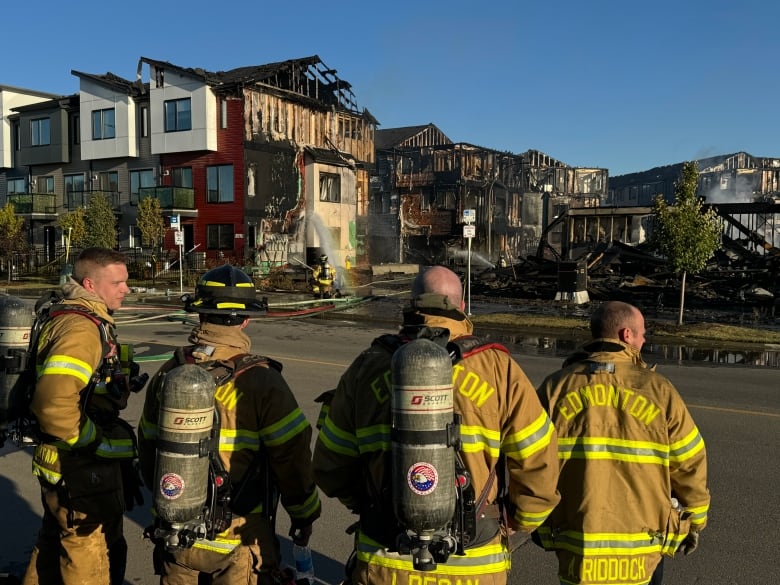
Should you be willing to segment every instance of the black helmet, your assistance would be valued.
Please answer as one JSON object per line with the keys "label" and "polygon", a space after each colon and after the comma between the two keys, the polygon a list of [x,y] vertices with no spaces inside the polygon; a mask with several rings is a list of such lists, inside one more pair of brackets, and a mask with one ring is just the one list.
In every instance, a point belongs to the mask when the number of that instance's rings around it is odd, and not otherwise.
{"label": "black helmet", "polygon": [[195,295],[184,295],[185,311],[216,316],[208,320],[221,322],[229,325],[236,324],[246,318],[259,316],[267,313],[267,302],[257,300],[254,282],[245,272],[228,264],[221,266],[205,273],[198,282],[195,291]]}
{"label": "black helmet", "polygon": [[328,256],[324,254],[323,253],[320,257],[320,261],[323,262],[327,262],[328,260]]}

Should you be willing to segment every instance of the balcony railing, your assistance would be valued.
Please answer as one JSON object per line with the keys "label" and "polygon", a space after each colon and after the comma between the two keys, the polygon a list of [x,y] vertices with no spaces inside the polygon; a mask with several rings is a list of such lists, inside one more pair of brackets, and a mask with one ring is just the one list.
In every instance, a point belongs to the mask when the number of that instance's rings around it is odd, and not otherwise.
{"label": "balcony railing", "polygon": [[13,204],[15,213],[20,214],[56,214],[56,195],[52,193],[9,193],[7,199],[9,203]]}
{"label": "balcony railing", "polygon": [[102,195],[108,199],[111,207],[114,211],[120,211],[119,198],[119,192],[99,190],[92,190],[90,191],[71,191],[66,194],[66,204],[69,212],[81,207],[87,207],[92,196],[96,194]]}
{"label": "balcony railing", "polygon": [[195,192],[193,188],[171,187],[159,187],[139,188],[138,200],[148,197],[153,197],[159,200],[161,209],[171,210],[172,209],[184,209],[195,210]]}

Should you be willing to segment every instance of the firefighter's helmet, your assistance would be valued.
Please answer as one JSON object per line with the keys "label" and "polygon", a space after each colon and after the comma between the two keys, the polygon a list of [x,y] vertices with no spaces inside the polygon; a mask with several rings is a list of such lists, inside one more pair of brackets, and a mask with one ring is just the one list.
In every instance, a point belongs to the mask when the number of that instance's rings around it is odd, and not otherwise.
{"label": "firefighter's helmet", "polygon": [[246,318],[259,316],[267,312],[267,302],[257,299],[254,282],[245,272],[228,264],[206,272],[197,283],[194,295],[184,295],[185,311],[208,315],[210,320],[219,320],[227,325],[237,324]]}
{"label": "firefighter's helmet", "polygon": [[325,264],[328,262],[328,256],[324,254],[323,253],[320,257],[320,263],[324,265]]}

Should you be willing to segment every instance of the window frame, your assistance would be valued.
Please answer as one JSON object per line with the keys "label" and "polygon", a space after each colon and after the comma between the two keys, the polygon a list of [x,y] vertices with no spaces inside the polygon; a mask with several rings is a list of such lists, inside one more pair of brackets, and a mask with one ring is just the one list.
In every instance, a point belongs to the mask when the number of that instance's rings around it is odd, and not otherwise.
{"label": "window frame", "polygon": [[341,177],[338,173],[326,172],[321,171],[319,174],[319,202],[341,203],[341,186],[340,181]]}
{"label": "window frame", "polygon": [[[141,188],[150,188],[156,186],[156,181],[154,175],[154,169],[133,169],[128,171],[128,177],[130,192],[130,205],[136,205],[140,202],[139,192]],[[145,184],[147,182],[150,184]]]}
{"label": "window frame", "polygon": [[235,225],[231,223],[226,223],[222,224],[206,224],[206,244],[208,250],[234,250],[235,229]]}
{"label": "window frame", "polygon": [[[180,98],[165,100],[163,105],[164,121],[163,120],[165,133],[175,132],[192,131],[192,112],[191,97]],[[179,108],[186,103],[188,108]]]}
{"label": "window frame", "polygon": [[[18,194],[27,193],[27,182],[26,178],[22,177],[15,178],[7,178],[7,192],[10,196],[10,194]],[[21,186],[21,190],[18,190],[20,186]]]}
{"label": "window frame", "polygon": [[192,167],[175,167],[171,169],[172,185],[175,187],[193,189],[193,174]]}
{"label": "window frame", "polygon": [[92,110],[91,114],[92,130],[92,140],[108,140],[116,138],[116,113],[115,108],[107,108]]}
{"label": "window frame", "polygon": [[149,133],[149,110],[148,106],[141,106],[140,109],[139,122],[140,126],[139,133],[142,138],[148,137]]}
{"label": "window frame", "polygon": [[[231,203],[235,202],[234,182],[234,167],[231,163],[224,165],[215,165],[207,166],[206,171],[206,191],[207,203],[213,203],[217,204],[224,203]],[[230,173],[229,178],[223,174],[229,169]]]}
{"label": "window frame", "polygon": [[31,137],[31,146],[49,146],[51,143],[51,119],[48,117],[30,119]]}

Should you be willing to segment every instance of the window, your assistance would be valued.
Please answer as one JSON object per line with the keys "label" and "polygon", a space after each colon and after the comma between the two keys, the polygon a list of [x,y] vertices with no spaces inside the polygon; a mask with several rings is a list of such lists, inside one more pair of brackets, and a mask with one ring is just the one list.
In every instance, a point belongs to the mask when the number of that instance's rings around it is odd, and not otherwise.
{"label": "window", "polygon": [[139,133],[141,137],[148,137],[148,127],[149,123],[148,116],[148,107],[144,106],[140,108],[140,131]]}
{"label": "window", "polygon": [[130,249],[142,246],[142,234],[139,228],[135,225],[130,225],[128,232],[128,245]]}
{"label": "window", "polygon": [[340,192],[340,175],[329,173],[320,173],[320,201],[337,203],[341,201]]}
{"label": "window", "polygon": [[192,189],[193,188],[192,171],[192,167],[181,167],[172,169],[173,177],[173,186]]}
{"label": "window", "polygon": [[73,175],[65,175],[64,179],[66,196],[66,204],[69,210],[73,210],[86,205],[86,197],[84,193],[85,179],[83,174],[77,174]]}
{"label": "window", "polygon": [[228,117],[227,119],[228,112],[227,107],[227,103],[226,99],[222,99],[220,103],[220,126],[222,129],[226,129],[228,124]]}
{"label": "window", "polygon": [[41,193],[54,193],[54,177],[50,176],[43,177],[38,177],[36,181],[37,181],[37,187],[36,192]]}
{"label": "window", "polygon": [[234,202],[233,183],[233,165],[222,165],[220,166],[213,166],[207,167],[207,202],[212,203]]}
{"label": "window", "polygon": [[114,193],[118,192],[118,171],[109,171],[107,172],[101,172],[96,174],[97,182],[93,187],[101,191]]}
{"label": "window", "polygon": [[23,178],[19,178],[15,179],[8,179],[7,186],[8,184],[8,194],[22,193],[26,193],[26,180]]}
{"label": "window", "polygon": [[74,175],[67,175],[64,177],[65,185],[65,189],[66,193],[75,192],[80,192],[84,191],[84,185],[85,183],[83,174],[78,174]]}
{"label": "window", "polygon": [[234,230],[234,224],[212,224],[207,226],[207,248],[214,250],[233,250]]}
{"label": "window", "polygon": [[73,115],[72,120],[72,144],[76,145],[80,143],[80,115]]}
{"label": "window", "polygon": [[41,146],[50,144],[50,118],[42,118],[40,119],[31,120],[31,142],[32,146]]}
{"label": "window", "polygon": [[182,98],[184,99],[169,100],[164,102],[165,132],[169,132],[186,131],[191,130],[191,98]]}
{"label": "window", "polygon": [[94,110],[92,113],[92,139],[96,140],[111,139],[115,138],[115,111],[113,107],[108,109]]}
{"label": "window", "polygon": [[149,188],[155,186],[154,172],[150,169],[146,170],[141,170],[129,171],[130,189],[130,201],[131,205],[136,205],[139,201],[139,190],[142,188]]}

